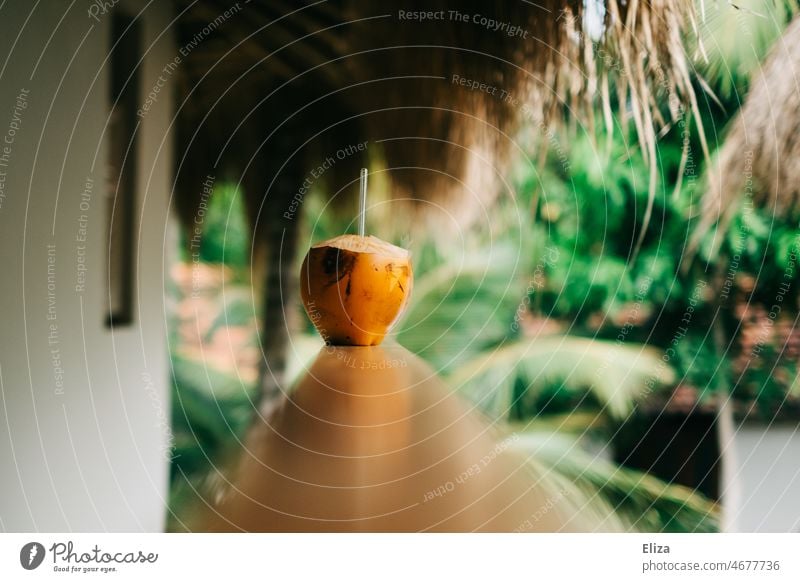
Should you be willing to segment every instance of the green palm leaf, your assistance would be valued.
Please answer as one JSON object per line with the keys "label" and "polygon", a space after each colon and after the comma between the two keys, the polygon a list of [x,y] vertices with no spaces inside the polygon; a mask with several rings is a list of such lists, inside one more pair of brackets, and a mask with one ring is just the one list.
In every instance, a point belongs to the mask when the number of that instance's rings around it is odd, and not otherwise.
{"label": "green palm leaf", "polygon": [[[568,336],[551,336],[542,338],[516,340],[488,351],[463,366],[449,378],[451,384],[490,415],[496,418],[506,418],[519,397],[527,401],[534,400],[546,387],[560,384],[560,389],[575,392],[590,390],[613,418],[623,418],[630,412],[636,399],[646,396],[654,385],[671,382],[674,378],[674,371],[662,361],[660,351],[650,347]],[[516,386],[526,387],[520,397],[515,396]]]}
{"label": "green palm leaf", "polygon": [[[697,492],[679,485],[668,484],[645,473],[618,466],[606,460],[589,454],[578,446],[576,437],[559,433],[528,431],[521,433],[514,446],[529,456],[530,462],[539,466],[539,472],[573,504],[577,504],[581,516],[593,516],[599,530],[623,529],[629,531],[662,532],[715,532],[719,530],[719,518],[717,505]],[[596,515],[607,516],[597,521]]]}
{"label": "green palm leaf", "polygon": [[737,85],[748,79],[756,72],[771,46],[779,37],[797,9],[796,0],[776,0],[770,3],[759,0],[746,0],[707,2],[702,1],[698,26],[698,59],[704,74],[723,96],[729,96],[737,89],[742,89]]}
{"label": "green palm leaf", "polygon": [[452,259],[418,277],[412,295],[412,302],[398,329],[397,341],[411,351],[423,357],[439,371],[445,374],[487,347],[496,344],[512,333],[514,314],[526,295],[531,260],[536,261],[536,253],[528,248],[508,242],[488,248],[484,247],[464,251],[461,259]]}

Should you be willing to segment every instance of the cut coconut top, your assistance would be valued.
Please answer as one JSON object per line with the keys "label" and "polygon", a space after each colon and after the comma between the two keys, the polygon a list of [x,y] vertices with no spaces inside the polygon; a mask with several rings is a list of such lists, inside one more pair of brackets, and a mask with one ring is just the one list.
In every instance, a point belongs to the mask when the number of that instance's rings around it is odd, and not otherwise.
{"label": "cut coconut top", "polygon": [[331,247],[358,253],[366,253],[399,258],[407,258],[409,255],[409,251],[382,240],[376,237],[371,235],[364,237],[351,234],[345,234],[314,245],[312,248],[316,248]]}

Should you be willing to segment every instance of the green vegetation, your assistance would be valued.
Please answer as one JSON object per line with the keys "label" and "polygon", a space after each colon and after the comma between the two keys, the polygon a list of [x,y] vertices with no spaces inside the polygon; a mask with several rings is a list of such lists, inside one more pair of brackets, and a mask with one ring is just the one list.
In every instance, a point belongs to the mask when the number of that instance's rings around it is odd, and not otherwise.
{"label": "green vegetation", "polygon": [[[605,133],[590,134],[579,125],[546,140],[524,134],[530,157],[514,168],[515,200],[503,199],[493,208],[495,223],[491,245],[482,231],[467,232],[458,249],[444,249],[428,240],[413,245],[416,282],[411,304],[395,335],[398,342],[430,363],[448,382],[498,422],[523,435],[535,461],[553,470],[553,478],[595,499],[593,503],[612,508],[632,526],[648,531],[712,531],[717,527],[715,505],[696,493],[599,459],[581,449],[586,440],[606,449],[610,436],[639,405],[649,399],[667,400],[676,387],[690,390],[700,404],[713,404],[714,395],[732,393],[737,408],[772,418],[784,411],[800,409],[800,333],[796,331],[800,242],[797,217],[776,215],[745,202],[726,233],[709,232],[692,261],[685,254],[700,209],[705,163],[695,125],[679,123],[661,136],[657,153],[658,189],[650,200],[647,167],[635,140],[616,125],[610,139]],[[173,338],[175,393],[173,423],[177,446],[173,469],[175,505],[191,482],[207,474],[216,455],[241,435],[253,410],[254,383],[191,360],[177,349],[183,340]],[[214,191],[207,215],[199,260],[239,268],[247,264],[250,238],[236,189],[223,185]],[[703,89],[711,89],[719,99],[707,99],[701,115],[713,146],[740,105],[740,94],[753,70],[752,56],[724,43],[713,50],[732,52],[734,70],[723,69],[720,58],[707,67]],[[240,298],[219,305],[210,333],[231,325],[256,329],[253,304]],[[309,197],[302,210],[313,219],[315,241],[343,233],[349,222],[321,212],[321,200]],[[305,317],[295,345],[313,346],[314,329]],[[758,51],[765,51],[775,31],[755,30]],[[529,161],[538,159],[544,140],[550,151],[540,167]],[[703,37],[707,45],[725,25],[721,21]],[[626,108],[616,104],[615,116]]]}

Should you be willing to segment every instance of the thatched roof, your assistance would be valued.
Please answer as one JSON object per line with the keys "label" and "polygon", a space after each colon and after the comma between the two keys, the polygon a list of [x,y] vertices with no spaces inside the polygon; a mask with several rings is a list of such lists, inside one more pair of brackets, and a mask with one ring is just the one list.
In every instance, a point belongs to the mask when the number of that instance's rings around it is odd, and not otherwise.
{"label": "thatched roof", "polygon": [[[599,103],[609,121],[612,101],[626,102],[646,157],[655,159],[655,134],[660,126],[697,107],[682,41],[685,28],[692,24],[692,3],[681,0],[611,0],[595,3],[555,0],[494,2],[433,0],[378,3],[356,0],[332,0],[297,7],[279,0],[249,2],[228,18],[218,18],[232,7],[226,0],[174,0],[179,17],[179,44],[184,47],[198,39],[181,63],[178,205],[182,217],[191,220],[209,168],[227,167],[243,181],[254,223],[276,218],[308,173],[339,148],[368,140],[370,157],[390,169],[388,183],[393,196],[436,201],[456,197],[455,209],[470,207],[470,191],[485,200],[502,184],[504,158],[513,147],[513,133],[523,120],[546,129],[568,117],[592,126]],[[323,177],[333,193],[357,176],[358,156],[349,156]],[[413,13],[420,11],[436,16],[422,21]],[[668,95],[668,110],[657,104]]]}
{"label": "thatched roof", "polygon": [[[690,248],[690,255],[694,252],[702,237],[717,225],[720,234],[726,230],[744,200],[747,204],[768,209],[776,215],[785,216],[795,214],[800,204],[800,165],[797,161],[800,156],[800,18],[788,27],[783,36],[774,46],[760,71],[755,76],[744,105],[733,121],[715,162],[706,173],[708,188],[704,198],[701,217]],[[721,243],[721,236],[716,236],[717,246]]]}

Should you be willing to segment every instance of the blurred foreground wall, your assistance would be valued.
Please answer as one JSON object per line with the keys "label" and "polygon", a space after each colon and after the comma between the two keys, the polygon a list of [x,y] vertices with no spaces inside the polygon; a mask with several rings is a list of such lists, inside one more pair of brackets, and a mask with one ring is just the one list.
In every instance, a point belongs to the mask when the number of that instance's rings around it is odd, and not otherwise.
{"label": "blurred foreground wall", "polygon": [[738,502],[731,510],[734,531],[745,532],[800,532],[800,467],[797,462],[800,457],[800,431],[795,424],[764,426],[753,423],[743,425],[738,428],[734,441],[736,465],[735,474]]}
{"label": "blurred foreground wall", "polygon": [[[163,69],[176,55],[169,27],[170,7],[162,2],[135,18],[144,2],[66,3],[50,0],[39,3],[6,2],[0,21],[0,67],[0,269],[0,420],[0,531],[64,530],[155,531],[163,529],[170,445],[168,371],[164,313],[164,247],[171,176],[172,153],[167,131],[173,106],[170,83],[165,83],[146,115],[130,114],[132,102],[144,103]],[[110,287],[108,267],[110,211],[116,197],[113,155],[130,159],[134,186],[129,210],[134,218],[128,237],[133,251],[130,312],[112,328],[107,321],[110,304],[119,301],[119,288]],[[114,83],[124,82],[107,57],[114,34],[114,11],[126,8],[137,22],[140,63],[137,94],[127,94],[127,109],[137,137],[129,151],[124,146],[125,124],[110,114]],[[115,250],[112,262],[123,264],[126,259]]]}

